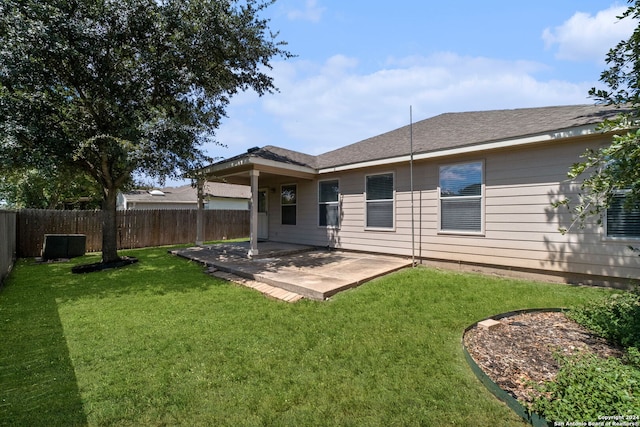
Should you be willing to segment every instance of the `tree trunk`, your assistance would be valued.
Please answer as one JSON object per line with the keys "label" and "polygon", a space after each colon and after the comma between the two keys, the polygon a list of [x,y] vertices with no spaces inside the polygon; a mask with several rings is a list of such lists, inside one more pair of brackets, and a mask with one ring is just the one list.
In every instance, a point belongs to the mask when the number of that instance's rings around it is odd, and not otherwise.
{"label": "tree trunk", "polygon": [[111,262],[119,260],[119,257],[117,253],[117,226],[116,213],[117,189],[113,188],[107,189],[106,187],[103,194],[102,217],[102,262],[105,263]]}

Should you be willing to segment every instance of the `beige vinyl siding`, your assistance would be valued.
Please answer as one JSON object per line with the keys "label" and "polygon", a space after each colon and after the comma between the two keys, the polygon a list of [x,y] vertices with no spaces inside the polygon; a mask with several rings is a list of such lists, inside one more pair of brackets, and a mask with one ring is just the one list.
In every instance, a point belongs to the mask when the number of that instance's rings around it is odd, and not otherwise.
{"label": "beige vinyl siding", "polygon": [[[592,223],[584,229],[576,229],[565,235],[558,232],[558,227],[569,227],[572,215],[565,209],[553,209],[551,202],[575,195],[578,189],[575,183],[568,182],[566,174],[570,165],[577,161],[586,148],[602,142],[591,137],[571,142],[558,142],[517,149],[505,149],[414,163],[415,256],[426,259],[503,267],[507,268],[618,277],[640,277],[640,256],[627,249],[629,241],[617,242],[604,239],[604,230]],[[269,236],[270,240],[408,256],[412,255],[411,202],[409,164],[398,164],[320,175],[319,180],[340,179],[340,229],[318,226],[318,180],[294,180],[284,177],[280,180],[268,181],[268,186],[278,190],[269,193]],[[438,198],[439,166],[453,163],[484,161],[484,235],[440,233],[438,220]],[[393,231],[366,229],[365,175],[394,172],[395,202],[394,209],[395,219]],[[280,225],[279,185],[293,183],[298,185],[297,225],[293,226]]]}
{"label": "beige vinyl siding", "polygon": [[[332,237],[336,230],[318,226],[317,199],[317,180],[294,180],[283,176],[282,179],[262,180],[259,185],[272,189],[276,188],[275,193],[271,190],[268,193],[268,217],[269,239],[275,241],[294,243],[317,246],[326,246],[330,245]],[[297,184],[296,225],[283,225],[281,215],[280,187],[289,184]]]}
{"label": "beige vinyl siding", "polygon": [[170,209],[174,210],[177,209],[197,209],[197,203],[170,203],[172,202],[164,203],[158,203],[136,202],[129,202],[127,209],[144,210]]}
{"label": "beige vinyl siding", "polygon": [[[577,143],[552,143],[536,147],[488,152],[476,156],[468,155],[434,161],[421,162],[414,164],[414,204],[416,255],[425,258],[467,263],[477,263],[510,268],[529,269],[620,277],[640,277],[640,257],[627,249],[628,242],[603,241],[603,230],[592,223],[585,229],[576,229],[566,235],[559,234],[558,227],[569,227],[572,218],[568,211],[551,207],[551,202],[576,195],[577,185],[568,182],[566,173],[571,164],[577,161],[587,146],[594,146],[598,141],[585,139]],[[389,171],[389,167],[373,168],[341,175],[343,220],[339,234],[339,248],[388,253],[411,256],[411,196],[409,190],[409,165],[397,165],[393,170],[395,174],[395,232],[364,230],[363,177],[367,174]],[[437,187],[439,165],[466,161],[485,161],[484,192],[484,236],[446,234],[439,232]]]}

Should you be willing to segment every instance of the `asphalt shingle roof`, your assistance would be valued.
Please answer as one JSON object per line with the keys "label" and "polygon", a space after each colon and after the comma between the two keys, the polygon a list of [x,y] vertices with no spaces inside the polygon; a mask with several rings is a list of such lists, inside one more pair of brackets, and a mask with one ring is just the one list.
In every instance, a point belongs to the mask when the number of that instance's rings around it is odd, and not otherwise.
{"label": "asphalt shingle roof", "polygon": [[[616,107],[590,104],[486,111],[447,113],[413,123],[413,144],[414,154],[426,153],[484,144],[497,141],[520,138],[569,129],[601,122],[606,118],[611,118],[624,111]],[[257,157],[294,165],[305,166],[315,169],[320,169],[410,155],[410,125],[402,127],[317,156],[273,146],[267,146],[250,150],[246,153],[218,162],[223,163],[247,157]]]}
{"label": "asphalt shingle roof", "polygon": [[[414,153],[425,153],[529,136],[602,122],[604,118],[615,116],[622,110],[609,106],[583,105],[564,106],[454,113],[445,113],[413,124],[413,143]],[[410,125],[319,155],[318,168],[324,168],[401,156],[410,154]]]}

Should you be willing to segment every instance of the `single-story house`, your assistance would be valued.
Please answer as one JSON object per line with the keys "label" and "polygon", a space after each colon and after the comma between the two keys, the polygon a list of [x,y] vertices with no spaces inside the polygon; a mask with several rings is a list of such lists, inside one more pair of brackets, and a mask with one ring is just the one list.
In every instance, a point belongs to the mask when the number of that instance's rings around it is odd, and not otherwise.
{"label": "single-story house", "polygon": [[613,107],[590,105],[562,106],[443,114],[316,156],[272,146],[252,149],[245,153],[213,164],[204,169],[208,180],[220,180],[252,186],[250,256],[256,253],[258,239],[413,257],[426,264],[569,282],[617,285],[640,278],[640,257],[628,247],[640,244],[640,211],[625,214],[610,212],[603,227],[594,222],[581,229],[573,228],[565,236],[557,230],[571,226],[572,216],[568,209],[551,207],[553,202],[576,196],[579,185],[567,179],[567,172],[587,148],[594,148],[611,142],[611,135],[600,132],[596,127],[604,118],[613,117],[621,111]]}
{"label": "single-story house", "polygon": [[[188,184],[184,186],[147,190],[137,190],[118,194],[117,203],[117,209],[123,210],[134,209],[197,209],[198,205],[197,188]],[[203,195],[204,209],[227,210],[249,210],[250,186],[216,182],[208,182],[204,187]]]}

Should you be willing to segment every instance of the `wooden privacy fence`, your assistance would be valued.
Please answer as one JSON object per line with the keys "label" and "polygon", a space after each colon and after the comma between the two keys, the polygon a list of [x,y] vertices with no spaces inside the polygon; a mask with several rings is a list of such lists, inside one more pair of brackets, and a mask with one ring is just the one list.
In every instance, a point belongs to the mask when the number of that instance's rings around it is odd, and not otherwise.
{"label": "wooden privacy fence", "polygon": [[[41,255],[45,234],[86,234],[86,252],[101,251],[102,239],[101,211],[70,211],[26,209],[17,212],[17,257],[35,257]],[[196,242],[197,209],[188,210],[129,210],[117,212],[118,248],[125,249],[189,243]],[[228,239],[247,237],[249,233],[249,211],[223,210],[203,210],[204,241]]]}
{"label": "wooden privacy fence", "polygon": [[0,211],[0,285],[2,283],[12,268],[15,257],[16,249],[16,211]]}

